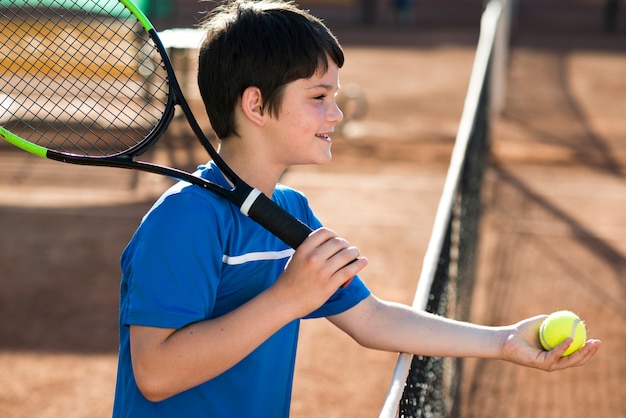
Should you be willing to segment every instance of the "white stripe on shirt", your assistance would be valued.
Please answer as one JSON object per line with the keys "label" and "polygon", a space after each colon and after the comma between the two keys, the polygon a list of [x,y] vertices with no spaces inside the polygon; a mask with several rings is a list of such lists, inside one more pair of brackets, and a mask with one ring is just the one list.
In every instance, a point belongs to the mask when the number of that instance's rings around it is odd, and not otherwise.
{"label": "white stripe on shirt", "polygon": [[237,256],[224,255],[222,259],[225,264],[232,265],[237,265],[252,261],[275,260],[291,257],[295,251],[294,249],[288,249],[280,251],[254,252],[245,254]]}

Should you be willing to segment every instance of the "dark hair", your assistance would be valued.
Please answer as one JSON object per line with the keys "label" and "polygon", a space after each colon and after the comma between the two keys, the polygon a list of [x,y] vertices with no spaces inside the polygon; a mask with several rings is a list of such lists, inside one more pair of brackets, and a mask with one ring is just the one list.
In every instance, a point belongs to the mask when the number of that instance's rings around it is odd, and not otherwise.
{"label": "dark hair", "polygon": [[263,100],[263,109],[273,116],[278,116],[285,85],[298,79],[310,78],[319,70],[328,71],[328,56],[338,67],[342,67],[344,60],[343,52],[336,38],[321,20],[298,8],[293,3],[274,0],[235,0],[222,5],[213,10],[203,26],[208,32],[200,48],[198,74],[199,89],[214,131],[220,139],[237,133],[234,118],[235,107],[246,88],[253,86],[260,88]]}

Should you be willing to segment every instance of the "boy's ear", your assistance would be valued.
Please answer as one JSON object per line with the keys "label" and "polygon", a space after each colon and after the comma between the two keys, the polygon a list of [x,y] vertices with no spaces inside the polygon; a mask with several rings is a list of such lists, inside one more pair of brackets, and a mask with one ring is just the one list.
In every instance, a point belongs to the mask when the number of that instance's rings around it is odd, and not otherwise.
{"label": "boy's ear", "polygon": [[242,110],[246,117],[252,122],[260,126],[263,126],[265,121],[263,105],[263,100],[260,89],[258,87],[250,86],[244,90],[241,100],[241,104]]}

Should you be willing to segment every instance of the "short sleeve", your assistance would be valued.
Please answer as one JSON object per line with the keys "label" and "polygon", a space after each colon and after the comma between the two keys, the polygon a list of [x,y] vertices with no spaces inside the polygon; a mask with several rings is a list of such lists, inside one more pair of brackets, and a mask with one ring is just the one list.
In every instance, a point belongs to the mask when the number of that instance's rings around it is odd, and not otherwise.
{"label": "short sleeve", "polygon": [[126,287],[126,299],[122,314],[122,324],[128,324],[169,328],[180,328],[190,323],[199,321],[209,317],[213,309],[221,264],[220,253],[210,249],[211,244],[216,245],[220,240],[219,228],[223,224],[213,215],[214,211],[206,210],[206,205],[192,193],[174,195],[165,199],[147,215],[124,253],[122,261],[123,277],[122,285]]}
{"label": "short sleeve", "polygon": [[335,315],[343,312],[353,307],[366,298],[372,293],[359,277],[355,276],[348,286],[339,288],[326,303],[316,310],[305,317],[304,319],[308,319],[324,317]]}

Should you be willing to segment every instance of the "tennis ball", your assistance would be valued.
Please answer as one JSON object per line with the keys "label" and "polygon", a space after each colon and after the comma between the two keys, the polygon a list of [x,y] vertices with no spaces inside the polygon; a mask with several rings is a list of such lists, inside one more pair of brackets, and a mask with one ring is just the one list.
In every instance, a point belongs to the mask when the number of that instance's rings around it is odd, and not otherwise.
{"label": "tennis ball", "polygon": [[539,334],[541,345],[547,350],[551,350],[557,346],[570,336],[574,340],[562,356],[568,356],[580,349],[585,344],[586,338],[586,330],[584,322],[573,312],[564,310],[552,313],[545,319],[540,328]]}

